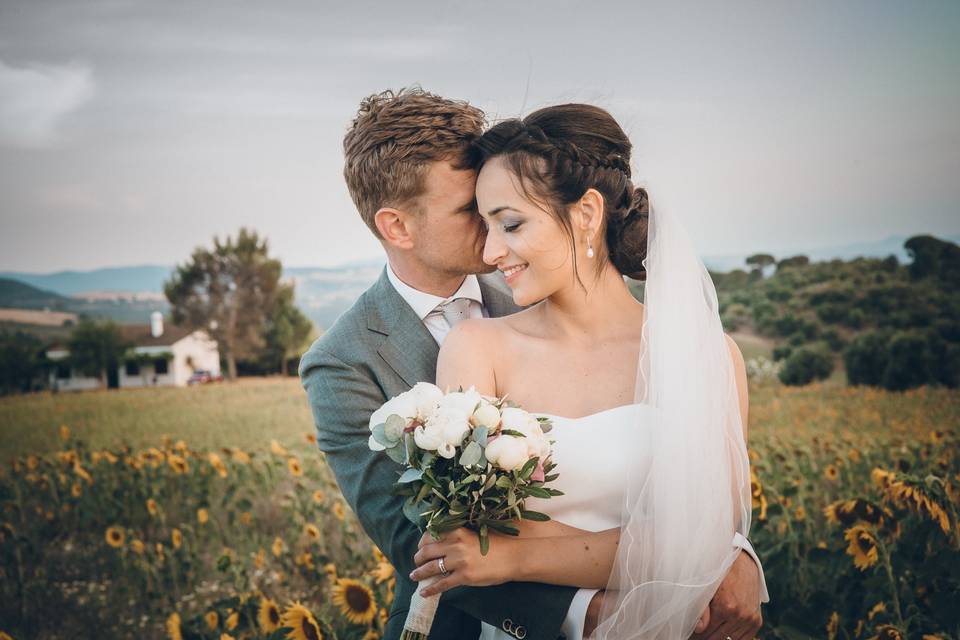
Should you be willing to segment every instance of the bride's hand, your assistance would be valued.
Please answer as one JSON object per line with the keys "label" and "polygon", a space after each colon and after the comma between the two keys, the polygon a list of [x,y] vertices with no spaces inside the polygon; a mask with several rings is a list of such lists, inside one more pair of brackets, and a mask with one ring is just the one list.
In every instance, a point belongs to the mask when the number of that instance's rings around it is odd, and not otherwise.
{"label": "bride's hand", "polygon": [[440,540],[435,540],[426,532],[419,543],[419,549],[413,558],[417,567],[410,575],[411,579],[418,582],[433,576],[440,576],[439,559],[444,558],[444,566],[450,575],[441,578],[421,591],[421,595],[428,596],[442,593],[457,586],[486,586],[504,583],[513,579],[510,572],[516,565],[514,554],[516,543],[516,537],[491,531],[488,555],[481,555],[478,533],[466,528],[459,528],[441,535]]}

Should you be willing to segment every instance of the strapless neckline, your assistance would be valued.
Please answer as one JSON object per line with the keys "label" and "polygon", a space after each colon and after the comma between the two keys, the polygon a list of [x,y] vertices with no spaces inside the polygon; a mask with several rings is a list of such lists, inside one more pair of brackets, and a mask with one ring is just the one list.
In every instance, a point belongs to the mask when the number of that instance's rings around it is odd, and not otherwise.
{"label": "strapless neckline", "polygon": [[582,416],[574,418],[552,414],[544,412],[531,412],[531,414],[542,416],[556,420],[560,420],[572,422],[584,420],[612,413],[626,409],[633,409],[644,405],[637,403],[620,405]]}

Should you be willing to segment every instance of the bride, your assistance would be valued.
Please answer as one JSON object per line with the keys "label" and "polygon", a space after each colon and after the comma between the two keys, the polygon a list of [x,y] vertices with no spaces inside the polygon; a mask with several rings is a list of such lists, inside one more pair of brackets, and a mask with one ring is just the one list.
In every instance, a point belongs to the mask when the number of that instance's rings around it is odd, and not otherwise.
{"label": "bride", "polygon": [[[526,505],[552,516],[551,522],[519,522],[520,537],[495,536],[487,556],[480,556],[475,534],[464,529],[420,543],[413,579],[444,575],[425,596],[461,585],[481,586],[510,581],[532,581],[603,590],[595,638],[687,638],[694,632],[715,591],[740,551],[729,544],[736,532],[746,536],[750,522],[749,464],[746,454],[747,387],[742,357],[735,343],[721,331],[713,285],[677,220],[649,206],[646,192],[631,182],[631,143],[615,120],[604,110],[589,105],[569,104],[540,109],[522,120],[505,120],[475,141],[477,207],[488,229],[483,260],[501,271],[522,311],[509,317],[462,321],[445,338],[438,361],[437,382],[441,388],[474,387],[484,395],[505,396],[532,413],[551,417],[558,479],[552,484],[566,495]],[[759,627],[759,609],[756,626],[722,629],[721,638],[752,638]],[[646,281],[643,305],[634,298],[622,276]],[[520,637],[486,625],[482,638]]]}

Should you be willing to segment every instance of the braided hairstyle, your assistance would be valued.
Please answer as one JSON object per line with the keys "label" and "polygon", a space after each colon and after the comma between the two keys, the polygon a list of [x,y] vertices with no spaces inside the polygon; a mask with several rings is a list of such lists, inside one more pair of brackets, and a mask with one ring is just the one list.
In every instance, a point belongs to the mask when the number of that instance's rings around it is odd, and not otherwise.
{"label": "braided hairstyle", "polygon": [[579,201],[589,188],[595,188],[604,198],[604,246],[598,247],[598,265],[602,265],[603,250],[620,273],[634,279],[644,280],[646,275],[642,262],[646,256],[649,205],[646,191],[631,182],[630,156],[632,145],[620,126],[608,112],[598,107],[582,104],[565,104],[539,109],[523,119],[510,119],[495,125],[471,144],[471,163],[478,171],[490,158],[503,157],[511,171],[519,178],[526,195],[544,203],[566,231],[572,247],[574,242],[573,228],[568,211],[569,205]]}

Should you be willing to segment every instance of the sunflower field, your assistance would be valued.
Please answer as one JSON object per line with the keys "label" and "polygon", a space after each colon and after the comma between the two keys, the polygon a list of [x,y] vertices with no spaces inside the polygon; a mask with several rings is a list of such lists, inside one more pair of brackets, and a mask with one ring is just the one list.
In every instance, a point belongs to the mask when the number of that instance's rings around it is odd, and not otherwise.
{"label": "sunflower field", "polygon": [[[191,389],[140,390],[0,398],[0,456],[0,638],[267,638],[371,640],[382,635],[397,579],[391,565],[364,535],[317,450],[305,398],[296,380],[269,380]],[[771,381],[751,384],[750,446],[754,508],[751,538],[764,566],[771,602],[764,606],[763,638],[960,638],[960,459],[960,392],[924,387],[903,394],[823,383],[792,389]]]}

